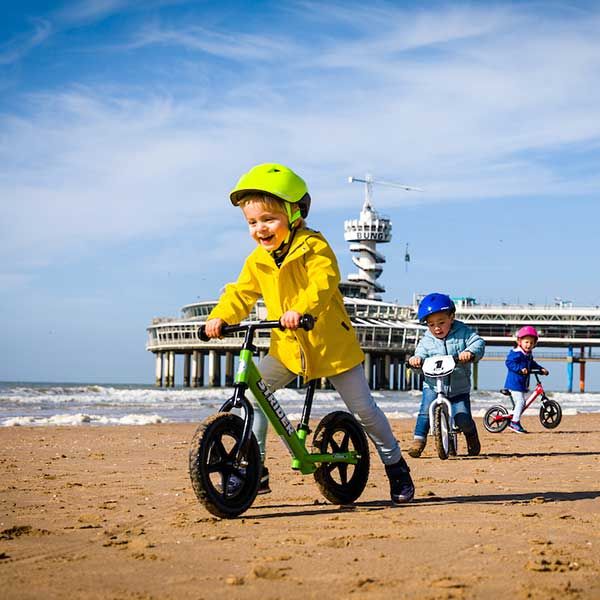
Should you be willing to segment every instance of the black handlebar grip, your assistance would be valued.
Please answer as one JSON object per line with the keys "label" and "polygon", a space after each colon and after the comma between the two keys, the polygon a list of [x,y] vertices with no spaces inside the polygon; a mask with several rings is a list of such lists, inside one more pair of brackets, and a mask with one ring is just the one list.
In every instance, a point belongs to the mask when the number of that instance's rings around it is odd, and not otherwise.
{"label": "black handlebar grip", "polygon": [[206,335],[205,330],[205,325],[202,325],[198,328],[197,333],[197,337],[202,341],[206,342],[210,340],[210,338]]}
{"label": "black handlebar grip", "polygon": [[300,321],[299,326],[306,331],[311,331],[314,327],[315,323],[315,319],[312,315],[308,314],[304,314],[300,319]]}

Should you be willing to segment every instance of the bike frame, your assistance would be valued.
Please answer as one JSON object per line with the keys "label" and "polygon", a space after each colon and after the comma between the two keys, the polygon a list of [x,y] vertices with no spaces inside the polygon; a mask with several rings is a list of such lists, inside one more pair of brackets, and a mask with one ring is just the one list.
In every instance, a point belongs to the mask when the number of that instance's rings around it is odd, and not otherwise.
{"label": "bike frame", "polygon": [[[429,377],[434,377],[436,380],[436,398],[430,403],[429,411],[430,435],[434,435],[433,427],[435,407],[440,404],[445,404],[448,414],[450,432],[456,432],[451,402],[444,391],[444,387],[455,367],[455,357],[451,357],[454,361],[451,366],[444,362],[447,359],[440,357],[432,357],[426,360],[435,362],[435,366],[434,370],[426,373]],[[422,366],[425,370],[425,365]]]}
{"label": "bike frame", "polygon": [[[538,376],[534,373],[536,377],[537,382],[535,387],[527,398],[526,398],[524,407],[522,411],[522,415],[531,405],[535,400],[539,397],[545,398],[545,391],[541,382]],[[513,412],[503,418],[512,418],[514,412],[513,408]]]}
{"label": "bike frame", "polygon": [[429,418],[430,428],[429,435],[434,436],[433,426],[435,409],[438,404],[445,404],[448,412],[449,424],[450,429],[452,432],[455,430],[454,419],[452,412],[452,406],[449,400],[443,391],[443,385],[442,378],[439,378],[436,382],[436,398],[431,403],[429,409]]}
{"label": "bike frame", "polygon": [[254,347],[252,341],[255,329],[272,328],[279,326],[279,322],[265,322],[243,326],[229,327],[229,331],[247,331],[239,356],[239,362],[235,377],[233,396],[221,407],[220,412],[229,412],[234,408],[241,408],[244,412],[244,428],[237,452],[237,460],[240,461],[244,449],[251,439],[254,409],[245,394],[247,389],[251,391],[268,420],[287,447],[292,457],[292,468],[306,474],[315,472],[319,463],[340,463],[357,464],[359,459],[355,451],[328,454],[312,453],[306,449],[306,438],[309,432],[309,421],[316,380],[309,382],[302,418],[297,429],[293,426],[279,403],[264,381],[253,359]]}

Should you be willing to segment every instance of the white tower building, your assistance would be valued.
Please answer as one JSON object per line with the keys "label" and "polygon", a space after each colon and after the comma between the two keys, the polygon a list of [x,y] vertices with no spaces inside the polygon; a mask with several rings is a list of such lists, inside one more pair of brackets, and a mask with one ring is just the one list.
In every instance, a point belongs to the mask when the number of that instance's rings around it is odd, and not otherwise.
{"label": "white tower building", "polygon": [[372,187],[374,183],[402,188],[407,191],[423,191],[417,188],[375,179],[368,173],[364,179],[349,177],[349,182],[365,183],[365,199],[359,219],[345,220],[344,225],[344,239],[350,243],[350,251],[355,254],[352,258],[353,263],[358,267],[358,273],[352,273],[347,276],[349,281],[368,286],[367,297],[371,299],[381,300],[380,294],[385,292],[385,288],[377,281],[383,270],[383,265],[386,261],[384,255],[377,251],[376,247],[378,243],[387,243],[391,241],[392,224],[390,218],[379,214],[372,206]]}

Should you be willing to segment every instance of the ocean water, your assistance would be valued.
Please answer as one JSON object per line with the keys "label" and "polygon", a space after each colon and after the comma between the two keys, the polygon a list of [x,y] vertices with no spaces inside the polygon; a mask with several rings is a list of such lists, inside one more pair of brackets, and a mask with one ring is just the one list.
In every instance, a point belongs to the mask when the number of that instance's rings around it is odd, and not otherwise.
{"label": "ocean water", "polygon": [[[0,382],[0,426],[35,426],[140,425],[156,423],[199,422],[216,411],[232,394],[231,388],[170,389],[139,385],[116,385]],[[373,395],[384,412],[391,418],[415,418],[418,411],[421,395],[420,391],[375,391]],[[600,393],[575,393],[551,392],[547,394],[560,403],[566,415],[594,412],[600,412]],[[282,389],[275,394],[291,421],[300,419],[304,398],[304,390]],[[324,390],[316,392],[312,416],[319,417],[333,410],[346,409],[337,392]],[[489,407],[497,403],[505,404],[505,398],[497,391],[474,391],[472,395],[472,409],[474,416],[482,416]],[[538,410],[536,404],[528,410]]]}

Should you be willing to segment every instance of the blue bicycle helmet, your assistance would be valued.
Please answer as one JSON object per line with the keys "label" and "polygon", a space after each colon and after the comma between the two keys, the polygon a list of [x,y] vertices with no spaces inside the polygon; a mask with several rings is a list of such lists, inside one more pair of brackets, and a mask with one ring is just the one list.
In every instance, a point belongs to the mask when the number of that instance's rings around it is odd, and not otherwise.
{"label": "blue bicycle helmet", "polygon": [[421,322],[425,321],[428,316],[435,313],[443,311],[449,311],[454,312],[456,308],[454,303],[448,295],[439,293],[430,293],[423,298],[419,304],[417,316],[419,321]]}

